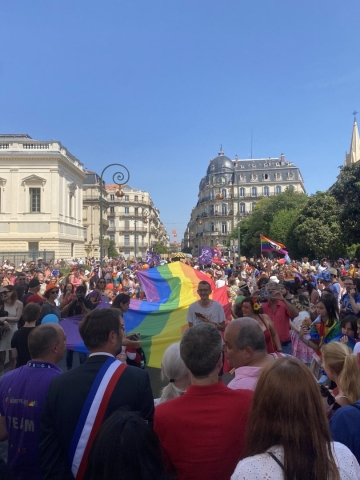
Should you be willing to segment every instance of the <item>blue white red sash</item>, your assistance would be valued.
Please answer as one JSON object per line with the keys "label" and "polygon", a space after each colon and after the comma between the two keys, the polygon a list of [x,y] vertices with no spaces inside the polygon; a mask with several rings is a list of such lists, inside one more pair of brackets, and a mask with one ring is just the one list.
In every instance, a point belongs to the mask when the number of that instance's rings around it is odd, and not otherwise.
{"label": "blue white red sash", "polygon": [[113,357],[109,357],[100,370],[97,375],[86,400],[83,408],[70,445],[69,454],[69,461],[71,466],[71,470],[76,480],[81,480],[85,473],[87,466],[88,455],[94,440],[103,422],[110,398],[120,377],[127,365],[117,360]]}

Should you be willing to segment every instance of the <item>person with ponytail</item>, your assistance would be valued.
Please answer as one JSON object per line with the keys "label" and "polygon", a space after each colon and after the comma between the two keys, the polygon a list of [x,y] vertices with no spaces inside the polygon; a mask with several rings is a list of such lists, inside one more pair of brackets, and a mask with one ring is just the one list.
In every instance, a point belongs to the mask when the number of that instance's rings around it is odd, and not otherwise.
{"label": "person with ponytail", "polygon": [[189,372],[180,356],[180,343],[174,343],[167,348],[162,359],[161,370],[161,377],[163,381],[168,381],[169,383],[162,389],[161,397],[155,400],[155,406],[177,397],[178,397],[184,393],[190,384]]}
{"label": "person with ponytail", "polygon": [[357,367],[357,362],[356,357],[344,343],[338,342],[331,342],[321,348],[323,363],[323,367],[328,377],[335,382],[338,388],[338,394],[334,397],[335,401],[332,408],[331,415],[338,409],[346,405],[351,405],[358,401],[360,397],[360,372]]}

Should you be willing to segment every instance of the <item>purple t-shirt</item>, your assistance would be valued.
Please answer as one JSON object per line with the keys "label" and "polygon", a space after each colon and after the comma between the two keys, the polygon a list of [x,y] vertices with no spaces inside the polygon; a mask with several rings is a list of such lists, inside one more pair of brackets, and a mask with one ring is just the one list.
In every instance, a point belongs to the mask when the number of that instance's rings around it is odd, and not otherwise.
{"label": "purple t-shirt", "polygon": [[0,382],[0,416],[6,416],[6,424],[8,432],[8,464],[11,470],[14,480],[41,480],[39,460],[39,446],[40,420],[51,380],[63,372],[60,368],[51,363],[29,361],[27,365],[23,366],[4,375]]}

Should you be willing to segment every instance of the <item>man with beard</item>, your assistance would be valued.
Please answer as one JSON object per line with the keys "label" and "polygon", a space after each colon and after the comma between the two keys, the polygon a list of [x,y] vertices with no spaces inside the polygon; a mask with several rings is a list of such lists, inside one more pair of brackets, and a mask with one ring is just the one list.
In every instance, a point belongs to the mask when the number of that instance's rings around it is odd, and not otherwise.
{"label": "man with beard", "polygon": [[115,359],[122,349],[123,328],[118,310],[113,308],[109,309],[96,309],[86,315],[81,322],[79,329],[81,336],[89,352],[89,357],[84,364],[59,376],[51,383],[42,419],[40,438],[40,462],[44,479],[63,480],[83,477],[87,466],[87,456],[93,440],[104,421],[116,410],[125,405],[128,410],[139,412],[151,426],[153,422],[154,404],[148,373],[141,369],[127,365]]}

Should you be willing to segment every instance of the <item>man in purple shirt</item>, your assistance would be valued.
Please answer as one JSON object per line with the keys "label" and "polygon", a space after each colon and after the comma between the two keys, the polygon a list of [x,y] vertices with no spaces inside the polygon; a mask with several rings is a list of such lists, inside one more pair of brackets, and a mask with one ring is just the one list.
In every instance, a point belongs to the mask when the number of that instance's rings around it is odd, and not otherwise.
{"label": "man in purple shirt", "polygon": [[39,461],[39,446],[40,420],[49,386],[54,377],[58,376],[63,371],[55,365],[63,357],[66,347],[66,336],[62,328],[57,324],[49,323],[37,327],[29,334],[28,343],[31,359],[26,365],[4,375],[0,382],[0,442],[8,438],[8,463],[14,480],[41,480]]}
{"label": "man in purple shirt", "polygon": [[260,325],[256,320],[249,317],[244,317],[231,321],[226,328],[224,336],[225,343],[224,344],[225,353],[228,359],[229,365],[235,368],[235,377],[227,386],[232,389],[245,389],[254,390],[262,369],[277,358],[282,355],[278,353],[268,354],[264,334]]}

